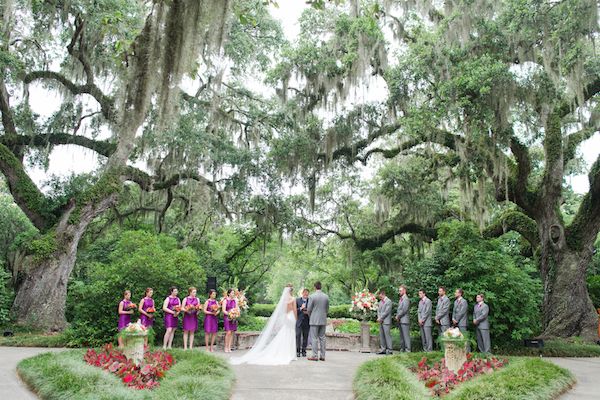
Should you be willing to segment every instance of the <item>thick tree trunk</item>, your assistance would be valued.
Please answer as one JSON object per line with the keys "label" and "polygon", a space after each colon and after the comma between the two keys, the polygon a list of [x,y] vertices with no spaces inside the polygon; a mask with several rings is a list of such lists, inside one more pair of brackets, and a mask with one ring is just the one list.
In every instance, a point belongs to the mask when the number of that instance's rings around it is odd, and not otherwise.
{"label": "thick tree trunk", "polygon": [[65,310],[68,280],[75,264],[78,244],[90,223],[98,215],[109,207],[116,199],[116,193],[111,195],[95,204],[90,204],[81,208],[76,222],[68,223],[75,206],[71,206],[61,218],[60,222],[55,228],[53,237],[47,235],[45,240],[54,241],[56,248],[52,253],[43,257],[34,254],[27,257],[25,262],[26,270],[26,278],[18,288],[12,310],[17,319],[17,323],[48,331],[60,331],[66,327]]}
{"label": "thick tree trunk", "polygon": [[543,315],[543,331],[542,336],[547,338],[579,336],[589,340],[597,340],[598,316],[589,297],[586,280],[587,269],[591,261],[592,253],[591,245],[579,251],[568,248],[566,243],[564,230],[561,224],[542,223],[540,229],[540,235],[542,239],[541,254],[541,274],[544,286]]}

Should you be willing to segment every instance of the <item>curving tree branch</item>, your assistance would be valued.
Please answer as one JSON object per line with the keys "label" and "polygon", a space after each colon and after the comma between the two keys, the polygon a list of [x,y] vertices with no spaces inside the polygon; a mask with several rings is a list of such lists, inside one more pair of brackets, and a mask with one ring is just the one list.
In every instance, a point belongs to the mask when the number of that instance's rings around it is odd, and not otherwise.
{"label": "curving tree branch", "polygon": [[490,225],[484,229],[483,236],[489,238],[502,236],[504,234],[510,231],[514,231],[520,233],[535,249],[540,243],[536,222],[520,211],[514,210],[509,210],[504,213]]}
{"label": "curving tree branch", "polygon": [[44,147],[49,144],[54,145],[69,145],[67,144],[77,145],[92,150],[101,155],[108,157],[116,150],[116,144],[103,140],[95,140],[84,136],[59,133],[53,134],[39,134],[30,136],[26,135],[6,136],[0,136],[0,142],[8,146],[16,145],[23,146]]}
{"label": "curving tree branch", "polygon": [[101,108],[103,116],[109,121],[113,121],[115,116],[115,110],[114,99],[104,94],[98,86],[89,81],[85,84],[79,85],[73,82],[60,73],[52,71],[33,71],[23,76],[23,81],[26,85],[37,80],[49,80],[58,82],[61,84],[74,95],[89,94],[98,102]]}

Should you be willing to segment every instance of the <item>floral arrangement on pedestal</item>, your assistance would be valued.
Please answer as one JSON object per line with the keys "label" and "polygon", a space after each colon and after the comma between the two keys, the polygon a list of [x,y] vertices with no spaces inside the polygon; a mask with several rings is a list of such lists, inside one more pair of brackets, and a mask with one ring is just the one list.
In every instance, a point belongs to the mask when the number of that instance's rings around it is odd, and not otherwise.
{"label": "floral arrangement on pedestal", "polygon": [[357,319],[365,322],[373,318],[376,314],[378,306],[378,301],[375,294],[371,293],[368,289],[363,289],[362,291],[356,292],[354,296],[352,296],[352,304],[349,311],[355,315]]}
{"label": "floral arrangement on pedestal", "polygon": [[172,366],[175,362],[174,358],[169,354],[163,351],[145,352],[142,364],[136,365],[121,352],[113,348],[112,344],[107,344],[100,350],[89,349],[84,356],[84,361],[90,365],[102,368],[116,375],[121,379],[123,383],[132,388],[139,389],[153,389],[159,386],[159,381]]}
{"label": "floral arrangement on pedestal", "polygon": [[461,367],[467,360],[467,355],[466,346],[468,339],[459,328],[449,328],[441,335],[440,339],[441,347],[444,348],[446,365],[449,369],[455,373],[457,373]]}
{"label": "floral arrangement on pedestal", "polygon": [[503,367],[509,363],[507,359],[500,360],[494,357],[487,359],[473,359],[471,354],[469,354],[466,361],[456,373],[446,367],[445,359],[442,359],[438,362],[431,363],[426,357],[423,357],[416,367],[410,369],[414,372],[419,380],[425,382],[425,386],[430,389],[432,394],[436,396],[442,396],[448,393],[454,388],[461,383],[469,380],[479,375],[491,373],[498,369]]}

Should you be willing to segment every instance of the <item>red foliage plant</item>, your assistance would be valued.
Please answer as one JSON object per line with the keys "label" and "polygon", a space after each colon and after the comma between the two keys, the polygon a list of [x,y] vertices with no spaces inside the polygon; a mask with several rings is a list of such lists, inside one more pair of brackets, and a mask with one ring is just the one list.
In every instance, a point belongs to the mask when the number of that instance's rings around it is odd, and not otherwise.
{"label": "red foliage plant", "polygon": [[144,355],[144,361],[140,366],[136,366],[133,362],[127,359],[123,353],[115,349],[111,344],[107,344],[100,350],[89,349],[84,356],[84,361],[91,365],[99,367],[117,375],[128,386],[137,389],[152,389],[159,386],[159,379],[164,377],[166,371],[169,370],[174,363],[173,357],[168,353],[161,351],[150,352],[146,351]]}
{"label": "red foliage plant", "polygon": [[426,357],[423,357],[416,367],[410,369],[417,375],[418,379],[425,382],[425,386],[430,389],[433,395],[440,396],[447,394],[455,387],[459,384],[480,375],[490,373],[508,364],[508,359],[500,360],[494,357],[487,359],[473,359],[469,353],[467,360],[459,371],[455,373],[447,368],[443,357],[439,362],[429,363]]}

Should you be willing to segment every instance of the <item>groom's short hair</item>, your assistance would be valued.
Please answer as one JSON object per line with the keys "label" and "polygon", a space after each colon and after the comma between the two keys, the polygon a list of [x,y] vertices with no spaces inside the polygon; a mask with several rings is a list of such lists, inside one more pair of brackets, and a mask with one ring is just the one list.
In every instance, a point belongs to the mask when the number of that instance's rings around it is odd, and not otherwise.
{"label": "groom's short hair", "polygon": [[322,286],[320,281],[316,281],[314,285],[315,289],[320,290],[321,290]]}

